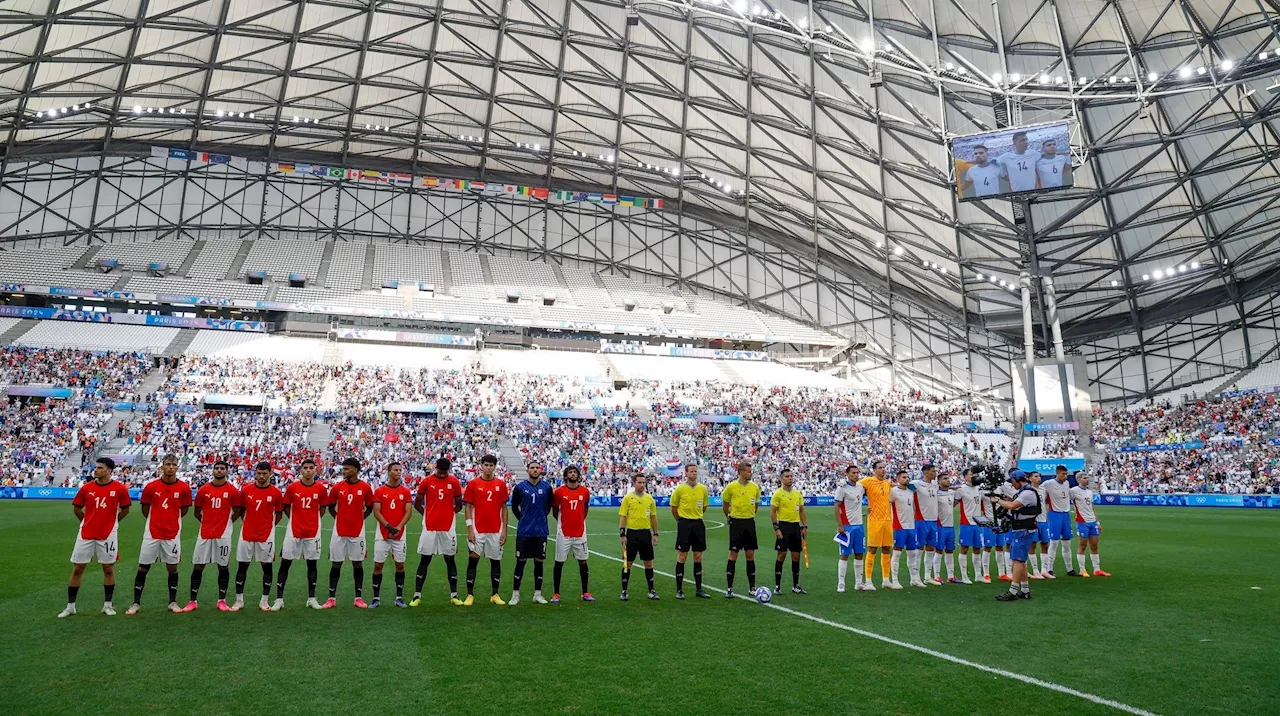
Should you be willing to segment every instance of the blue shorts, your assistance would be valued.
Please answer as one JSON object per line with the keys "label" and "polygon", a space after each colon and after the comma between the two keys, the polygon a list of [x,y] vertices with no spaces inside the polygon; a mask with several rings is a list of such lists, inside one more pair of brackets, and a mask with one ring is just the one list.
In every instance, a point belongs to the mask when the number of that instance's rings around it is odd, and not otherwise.
{"label": "blue shorts", "polygon": [[1047,544],[1051,541],[1050,534],[1049,524],[1046,520],[1045,522],[1037,522],[1037,526],[1038,540],[1040,543]]}
{"label": "blue shorts", "polygon": [[980,527],[970,524],[960,525],[959,543],[963,547],[981,548],[981,542]]}
{"label": "blue shorts", "polygon": [[1029,557],[1029,550],[1037,535],[1037,531],[1033,530],[1015,530],[1008,533],[1010,536],[1010,559],[1014,561],[1026,563]]}
{"label": "blue shorts", "polygon": [[845,525],[843,528],[844,533],[849,536],[849,547],[840,546],[839,549],[841,557],[847,557],[852,554],[860,557],[865,554],[866,550],[865,545],[865,530],[863,525]]}
{"label": "blue shorts", "polygon": [[981,529],[982,543],[981,545],[985,550],[995,546],[995,535],[993,529],[989,527],[982,527]]}
{"label": "blue shorts", "polygon": [[894,529],[893,532],[894,549],[901,550],[916,550],[920,547],[917,537],[917,533],[915,529]]}
{"label": "blue shorts", "polygon": [[1064,540],[1069,541],[1072,535],[1070,515],[1066,512],[1061,512],[1049,511],[1048,516],[1049,534],[1051,540]]}
{"label": "blue shorts", "polygon": [[935,541],[934,548],[940,551],[953,552],[956,546],[956,533],[954,527],[935,525]]}
{"label": "blue shorts", "polygon": [[936,541],[937,527],[936,522],[924,521],[917,521],[915,530],[917,537],[917,542],[921,548],[926,547],[936,547]]}
{"label": "blue shorts", "polygon": [[1094,537],[1100,534],[1099,524],[1096,522],[1077,522],[1076,525],[1078,536],[1082,538]]}
{"label": "blue shorts", "polygon": [[1006,533],[994,533],[994,546],[999,548],[1009,546],[1010,542],[1009,533],[1005,532]]}

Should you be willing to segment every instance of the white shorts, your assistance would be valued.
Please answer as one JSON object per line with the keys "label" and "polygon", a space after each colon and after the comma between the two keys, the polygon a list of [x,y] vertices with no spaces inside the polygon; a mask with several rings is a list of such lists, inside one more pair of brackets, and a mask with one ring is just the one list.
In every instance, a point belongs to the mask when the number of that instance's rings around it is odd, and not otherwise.
{"label": "white shorts", "polygon": [[162,561],[166,564],[178,564],[181,560],[181,546],[179,539],[160,540],[144,535],[140,552],[139,564],[151,565],[158,561]]}
{"label": "white shorts", "polygon": [[503,546],[500,542],[501,533],[494,533],[477,533],[477,540],[474,542],[468,541],[468,547],[469,551],[483,558],[494,560],[501,560],[503,557]]}
{"label": "white shorts", "polygon": [[318,535],[312,538],[298,538],[285,534],[281,550],[282,559],[289,560],[304,559],[308,561],[319,560],[321,552],[321,539]]}
{"label": "white shorts", "polygon": [[366,556],[366,539],[364,535],[356,537],[343,537],[335,533],[331,536],[330,547],[330,557],[331,561],[340,563],[349,560],[353,562],[363,561]]}
{"label": "white shorts", "polygon": [[224,567],[229,565],[232,538],[229,533],[222,537],[209,539],[198,537],[195,546],[192,557],[193,564],[201,565],[215,563]]}
{"label": "white shorts", "polygon": [[270,563],[274,561],[275,553],[275,546],[274,539],[264,542],[248,542],[242,536],[237,545],[237,561],[242,563],[255,562]]}
{"label": "white shorts", "polygon": [[374,563],[385,563],[389,554],[396,563],[403,564],[406,560],[406,543],[404,539],[394,540],[386,540],[381,537],[381,531],[375,540]]}
{"label": "white shorts", "polygon": [[571,552],[575,560],[584,560],[588,559],[588,548],[586,536],[575,538],[570,538],[558,535],[556,539],[555,558],[555,562],[565,562]]}
{"label": "white shorts", "polygon": [[101,540],[86,540],[77,535],[70,561],[74,564],[88,564],[92,559],[96,559],[100,564],[114,564],[118,557],[118,545],[117,534],[114,529],[107,539]]}
{"label": "white shorts", "polygon": [[451,531],[424,531],[420,537],[417,550],[420,555],[438,555],[453,556],[457,551],[457,541],[456,534]]}

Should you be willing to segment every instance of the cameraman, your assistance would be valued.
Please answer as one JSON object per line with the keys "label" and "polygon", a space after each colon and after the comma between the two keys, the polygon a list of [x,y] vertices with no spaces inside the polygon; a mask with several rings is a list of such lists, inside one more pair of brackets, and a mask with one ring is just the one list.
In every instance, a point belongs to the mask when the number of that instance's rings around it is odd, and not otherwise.
{"label": "cameraman", "polygon": [[1010,557],[1013,564],[1010,590],[995,596],[998,601],[1011,601],[1030,598],[1030,591],[1027,568],[1030,547],[1037,534],[1036,519],[1041,510],[1041,504],[1037,493],[1026,474],[1020,470],[1014,470],[1009,478],[1014,491],[1011,499],[993,498],[997,504],[1010,512],[1011,519],[1010,544]]}

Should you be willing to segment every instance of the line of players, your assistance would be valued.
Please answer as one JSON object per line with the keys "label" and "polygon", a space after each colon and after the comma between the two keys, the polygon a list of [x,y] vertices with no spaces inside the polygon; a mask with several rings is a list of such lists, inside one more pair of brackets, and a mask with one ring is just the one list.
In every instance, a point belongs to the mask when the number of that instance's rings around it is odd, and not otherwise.
{"label": "line of players", "polygon": [[[242,610],[249,565],[258,561],[262,570],[261,610],[280,611],[292,562],[306,561],[309,608],[333,608],[344,561],[352,562],[356,608],[379,607],[385,563],[393,561],[397,607],[418,607],[433,557],[439,554],[445,562],[453,605],[472,606],[479,560],[490,560],[491,603],[517,605],[527,560],[534,560],[534,603],[547,604],[542,591],[549,514],[558,520],[552,603],[559,603],[563,565],[571,555],[578,561],[583,601],[591,602],[585,523],[591,497],[576,467],[565,468],[563,486],[552,489],[537,462],[528,465],[529,478],[510,489],[495,474],[496,458],[488,454],[481,461],[480,475],[463,487],[442,457],[414,494],[402,483],[403,465],[388,464],[385,483],[375,489],[359,478],[360,463],[352,458],[342,462],[343,479],[329,488],[315,480],[316,464],[308,459],[300,465],[299,478],[282,491],[274,485],[270,463],[258,464],[253,482],[239,489],[229,482],[226,462],[214,463],[214,478],[195,493],[177,477],[177,458],[163,458],[160,477],[143,487],[141,502],[146,522],[129,614],[138,613],[150,566],[162,561],[168,573],[169,611],[195,611],[205,565],[218,566],[218,608],[225,612]],[[873,475],[859,480],[859,467],[849,466],[834,498],[840,556],[837,591],[844,592],[848,558],[855,557],[855,590],[871,591],[875,554],[882,553],[882,587],[897,589],[900,558],[905,552],[913,586],[940,585],[945,563],[950,582],[970,583],[963,555],[972,557],[975,579],[990,584],[990,556],[994,549],[1000,578],[1008,582],[1011,566],[1006,544],[990,528],[992,502],[973,486],[973,470],[964,471],[964,484],[951,490],[949,478],[927,464],[916,482],[900,470],[890,484],[883,461],[873,463]],[[73,553],[67,606],[58,616],[73,616],[83,571],[95,557],[104,570],[105,614],[112,615],[118,524],[131,509],[127,487],[111,478],[115,463],[104,457],[95,464],[94,479],[81,487],[72,504],[80,524]],[[1091,548],[1096,575],[1103,576],[1096,542],[1100,531],[1084,474],[1070,487],[1065,467],[1058,467],[1056,478],[1042,485],[1034,473],[1031,480],[1047,509],[1039,518],[1040,565],[1029,570],[1034,578],[1052,578],[1057,545],[1071,571],[1069,506],[1074,503],[1080,536],[1079,573],[1085,577],[1085,544]],[[689,465],[669,504],[677,525],[676,598],[683,599],[687,557],[693,554],[696,597],[709,598],[702,584],[708,493],[695,465]],[[621,599],[627,601],[631,567],[638,558],[643,563],[650,599],[655,599],[653,559],[659,540],[657,508],[643,475],[636,475],[619,509],[619,535],[624,554]],[[752,465],[744,461],[737,466],[738,478],[723,489],[722,499],[729,530],[726,597],[732,598],[739,552],[744,553],[749,589],[755,591],[756,518],[762,491],[751,479]],[[769,512],[775,536],[775,590],[780,591],[786,556],[791,555],[792,593],[802,594],[799,560],[807,557],[807,514],[790,469],[784,469]],[[188,604],[178,606],[181,521],[193,503],[200,530],[195,546]],[[412,601],[404,600],[407,525],[411,506],[424,518]],[[326,509],[334,518],[328,600],[321,604],[316,597],[321,542],[320,517]],[[513,592],[508,603],[499,596],[502,555],[508,532],[508,503],[518,522]],[[466,597],[460,598],[457,584],[455,515],[464,509],[468,535]],[[363,601],[366,519],[372,514],[376,522],[372,602]],[[232,525],[243,520],[236,551],[235,600],[228,606]],[[276,525],[287,516],[279,574],[273,576]],[[952,512],[960,501],[960,579],[952,560],[956,543]],[[862,508],[864,496],[869,506],[864,530]]]}
{"label": "line of players", "polygon": [[[284,607],[283,595],[293,561],[306,561],[309,608],[332,609],[344,562],[351,562],[355,592],[354,607],[380,607],[384,567],[389,559],[394,564],[395,606],[419,607],[432,558],[439,555],[446,565],[452,605],[471,606],[479,561],[489,559],[493,604],[518,604],[525,563],[534,559],[534,602],[546,604],[542,591],[549,514],[556,517],[558,526],[553,602],[558,602],[563,564],[571,553],[578,560],[583,601],[591,602],[585,528],[590,495],[575,467],[564,470],[564,484],[556,489],[542,479],[541,464],[529,464],[529,478],[512,488],[495,475],[496,456],[483,456],[479,475],[463,488],[447,458],[437,460],[434,472],[420,482],[415,495],[402,483],[403,467],[398,461],[387,465],[385,483],[375,489],[359,477],[361,464],[352,458],[342,461],[342,479],[329,488],[316,480],[316,463],[307,459],[300,465],[299,478],[282,491],[273,484],[272,466],[264,461],[256,466],[254,481],[238,489],[228,479],[228,464],[215,462],[212,480],[197,491],[193,500],[191,487],[177,477],[177,458],[171,455],[162,459],[160,476],[143,487],[140,503],[146,521],[129,615],[138,614],[149,570],[159,560],[168,572],[169,612],[194,612],[206,564],[218,565],[218,610],[235,612],[243,608],[249,564],[259,562],[262,572],[261,610],[278,611]],[[58,617],[74,616],[81,578],[90,560],[96,558],[104,570],[104,614],[113,615],[114,565],[118,556],[118,525],[131,509],[127,487],[111,478],[116,465],[107,457],[95,463],[94,479],[83,485],[72,502],[80,524],[73,552],[67,606]],[[193,505],[200,528],[192,558],[190,598],[185,607],[178,605],[181,521]],[[406,528],[414,510],[422,515],[424,530],[416,548],[420,556],[412,600],[405,602]],[[517,545],[512,598],[505,603],[499,595],[501,560],[507,539],[509,510],[517,518]],[[331,562],[328,599],[322,604],[316,596],[321,545],[321,514],[326,511],[335,519],[328,550]],[[458,592],[456,514],[464,510],[469,540],[465,599]],[[371,514],[376,522],[372,602],[364,602],[365,523]],[[233,522],[242,521],[236,556],[234,602],[228,605]],[[286,517],[279,574],[272,574],[276,553],[276,526]],[[277,592],[274,602],[269,599],[273,583]]]}
{"label": "line of players", "polygon": [[1024,192],[1044,188],[1059,188],[1070,183],[1071,170],[1070,157],[1066,154],[1058,154],[1057,140],[1049,139],[1042,141],[1040,152],[1028,151],[1028,133],[1019,131],[1012,135],[1013,150],[994,157],[989,156],[989,147],[977,144],[974,148],[974,162],[966,171],[959,188],[962,193],[972,187],[977,197],[993,196],[1010,192]]}
{"label": "line of players", "polygon": [[[939,476],[934,465],[923,465],[920,479],[911,480],[906,471],[898,471],[890,483],[883,460],[873,462],[873,476],[859,479],[859,467],[850,465],[835,495],[835,513],[840,528],[836,538],[840,552],[837,592],[845,592],[849,556],[854,556],[854,590],[874,591],[872,579],[876,553],[881,555],[881,588],[900,589],[899,565],[905,552],[911,587],[942,586],[944,565],[948,583],[991,583],[991,559],[994,552],[998,581],[1012,581],[1012,561],[1018,558],[1010,550],[1009,534],[994,533],[992,499],[974,486],[976,468],[964,469],[961,483],[953,488],[949,475]],[[1076,474],[1077,485],[1071,486],[1067,467],[1059,465],[1052,480],[1042,482],[1039,473],[1010,472],[1029,479],[1043,507],[1036,518],[1036,534],[1027,562],[1029,579],[1055,579],[1056,555],[1060,549],[1069,576],[1089,577],[1085,554],[1093,559],[1093,576],[1110,577],[1101,567],[1098,539],[1101,532],[1086,474]],[[1071,551],[1072,524],[1070,508],[1075,507],[1075,525],[1078,535],[1077,566],[1073,566]],[[958,503],[960,559],[956,562],[957,531],[954,522]],[[861,514],[864,496],[868,506],[866,525]],[[966,555],[972,560],[974,579],[969,578]],[[863,560],[868,549],[872,558]]]}

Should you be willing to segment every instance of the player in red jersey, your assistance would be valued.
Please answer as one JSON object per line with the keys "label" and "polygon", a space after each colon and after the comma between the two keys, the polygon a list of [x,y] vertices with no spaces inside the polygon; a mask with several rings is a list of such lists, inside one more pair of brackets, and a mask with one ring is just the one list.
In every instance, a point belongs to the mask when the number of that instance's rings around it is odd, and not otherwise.
{"label": "player in red jersey", "polygon": [[282,517],[283,494],[272,482],[273,472],[270,463],[263,461],[256,464],[254,482],[243,487],[241,491],[243,521],[237,551],[238,566],[235,581],[236,599],[230,611],[239,611],[243,606],[244,589],[250,562],[257,561],[262,565],[262,594],[259,607],[263,611],[270,611],[269,601],[275,552],[275,527]]}
{"label": "player in red jersey", "polygon": [[161,477],[149,482],[143,489],[141,497],[142,511],[146,520],[134,588],[135,599],[125,615],[133,615],[139,612],[148,572],[157,560],[164,562],[168,575],[169,611],[179,614],[182,610],[177,601],[181,547],[180,541],[181,523],[192,502],[192,491],[189,485],[177,477],[178,460],[174,454],[168,454],[161,460]]}
{"label": "player in red jersey", "polygon": [[421,481],[415,499],[415,509],[424,516],[424,529],[417,550],[421,557],[417,570],[415,594],[409,606],[416,607],[420,604],[422,589],[425,583],[429,565],[434,554],[441,554],[445,559],[451,595],[451,603],[460,607],[465,603],[458,598],[457,584],[455,514],[462,509],[462,487],[460,482],[450,474],[452,464],[450,460],[442,457],[436,461],[435,472]]}
{"label": "player in red jersey", "polygon": [[402,608],[408,607],[403,598],[406,552],[405,540],[406,528],[411,515],[412,492],[400,482],[404,466],[398,462],[388,464],[386,482],[373,491],[373,515],[378,524],[376,532],[374,556],[375,560],[372,582],[374,592],[370,608],[377,608],[380,604],[380,595],[383,568],[388,555],[393,558],[395,565],[396,606]]}
{"label": "player in red jersey", "polygon": [[576,467],[570,466],[565,468],[563,473],[565,484],[557,487],[553,493],[552,508],[558,524],[557,531],[555,562],[553,570],[554,595],[550,602],[557,605],[560,601],[560,588],[564,564],[571,552],[578,562],[580,575],[583,602],[595,602],[589,591],[588,547],[585,529],[585,522],[589,509],[590,492],[580,481],[580,470]]}
{"label": "player in red jersey", "polygon": [[315,481],[316,463],[309,458],[300,464],[298,480],[288,485],[284,493],[283,510],[288,519],[281,550],[282,562],[277,578],[277,595],[271,611],[278,611],[284,607],[283,596],[292,561],[300,558],[305,559],[307,566],[308,597],[307,606],[316,609],[322,608],[315,595],[318,578],[318,562],[321,551],[320,527],[323,508],[328,502],[328,491],[325,486]]}
{"label": "player in red jersey", "polygon": [[241,496],[238,488],[227,480],[229,467],[225,461],[219,460],[214,464],[212,481],[202,486],[197,492],[194,504],[194,513],[200,527],[193,555],[193,571],[190,578],[190,600],[182,611],[189,612],[198,609],[197,599],[205,565],[215,562],[218,566],[218,599],[217,606],[220,611],[230,611],[225,599],[230,580],[229,563],[232,539],[233,522],[242,516]]}
{"label": "player in red jersey", "polygon": [[103,570],[105,598],[102,613],[109,616],[115,615],[112,601],[115,584],[114,565],[118,556],[117,530],[119,522],[128,514],[131,501],[127,488],[121,483],[112,479],[115,463],[108,457],[96,459],[92,480],[81,487],[73,500],[73,512],[80,523],[70,561],[73,567],[68,586],[68,604],[58,617],[63,618],[76,614],[76,602],[84,571],[91,559],[96,558]]}
{"label": "player in red jersey", "polygon": [[467,483],[463,496],[468,537],[469,558],[466,576],[467,597],[462,604],[470,607],[474,602],[474,587],[479,559],[489,558],[492,595],[489,602],[500,606],[506,604],[499,596],[502,555],[507,536],[509,491],[505,481],[495,478],[496,457],[487,453],[481,459],[481,475]]}
{"label": "player in red jersey", "polygon": [[332,564],[329,579],[329,597],[322,607],[326,609],[336,606],[336,592],[343,562],[351,559],[355,594],[353,604],[358,608],[368,608],[362,597],[363,585],[363,561],[366,557],[365,520],[373,510],[373,491],[369,484],[359,479],[360,463],[354,458],[347,458],[342,463],[343,480],[332,487],[329,497],[329,513],[335,517],[335,526],[330,545],[330,557]]}

